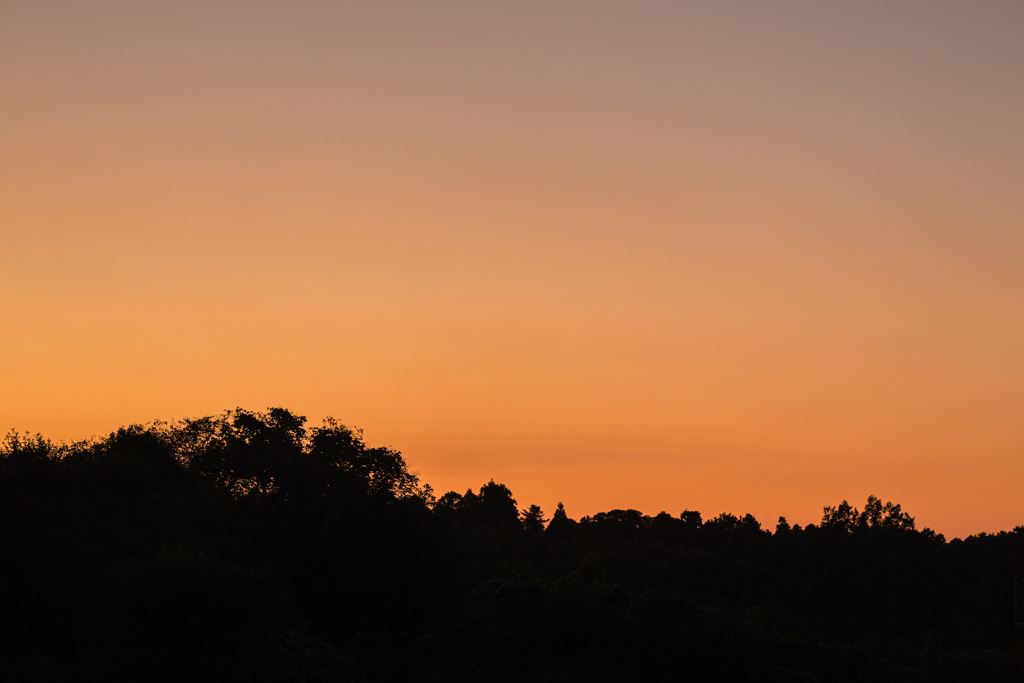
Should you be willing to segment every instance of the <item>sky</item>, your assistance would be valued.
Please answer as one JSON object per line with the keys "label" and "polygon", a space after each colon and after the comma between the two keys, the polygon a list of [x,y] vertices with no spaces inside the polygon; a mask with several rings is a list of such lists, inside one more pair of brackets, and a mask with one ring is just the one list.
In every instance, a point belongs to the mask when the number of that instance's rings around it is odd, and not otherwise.
{"label": "sky", "polygon": [[549,514],[560,500],[573,518],[609,509],[752,513],[769,529],[780,515],[804,525],[844,498],[860,506],[869,494],[899,503],[923,525],[954,537],[1024,525],[1024,121],[1024,5],[1019,2],[387,2],[3,2],[0,15],[0,430],[17,429],[68,441],[104,435],[121,425],[283,405],[317,424],[326,415],[363,429],[369,444],[394,446],[438,493],[501,480],[523,506],[536,502]]}

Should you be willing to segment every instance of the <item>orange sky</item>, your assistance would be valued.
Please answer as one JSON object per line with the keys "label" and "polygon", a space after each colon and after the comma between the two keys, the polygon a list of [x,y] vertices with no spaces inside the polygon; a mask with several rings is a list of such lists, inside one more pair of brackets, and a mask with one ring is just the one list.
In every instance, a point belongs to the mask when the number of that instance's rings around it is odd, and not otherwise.
{"label": "orange sky", "polygon": [[439,492],[503,480],[522,504],[564,502],[573,517],[615,507],[755,514],[764,523],[817,521],[823,505],[875,495],[902,503],[922,523],[952,536],[1024,525],[1024,171],[1024,6],[1017,2],[700,3],[293,3],[204,1],[164,3],[3,2],[0,16],[0,426],[76,440],[130,423],[281,405],[318,420],[327,414],[365,429],[368,442],[394,445]]}

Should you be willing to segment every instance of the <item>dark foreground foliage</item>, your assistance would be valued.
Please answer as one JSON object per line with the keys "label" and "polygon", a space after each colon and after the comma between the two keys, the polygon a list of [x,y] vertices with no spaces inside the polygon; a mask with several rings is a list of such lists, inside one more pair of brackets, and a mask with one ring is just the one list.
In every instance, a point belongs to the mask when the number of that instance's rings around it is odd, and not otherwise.
{"label": "dark foreground foliage", "polygon": [[359,432],[332,421],[311,430],[303,418],[281,408],[262,413],[235,410],[218,417],[121,429],[104,439],[64,446],[11,433],[0,450],[0,680],[304,681],[794,681],[1024,681],[1014,618],[1015,574],[1024,574],[1024,529],[951,541],[917,525],[899,506],[870,498],[862,511],[844,503],[825,509],[821,524],[802,528],[780,521],[772,533],[751,516],[723,514],[706,521],[695,511],[649,517],[634,510],[614,510],[574,521],[561,506],[549,518],[535,505],[519,507],[508,488],[492,481],[475,491],[434,496],[409,470],[397,450],[367,447]]}

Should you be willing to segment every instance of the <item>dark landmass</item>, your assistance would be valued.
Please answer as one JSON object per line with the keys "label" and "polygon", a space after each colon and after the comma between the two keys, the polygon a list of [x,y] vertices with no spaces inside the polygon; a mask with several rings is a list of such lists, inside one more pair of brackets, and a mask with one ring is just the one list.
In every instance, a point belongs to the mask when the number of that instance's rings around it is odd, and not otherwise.
{"label": "dark landmass", "polygon": [[799,528],[780,519],[771,531],[750,515],[704,518],[696,511],[648,516],[634,510],[614,510],[574,521],[560,505],[549,520],[537,505],[519,507],[510,490],[493,480],[475,492],[432,494],[394,449],[367,447],[360,433],[330,420],[316,429],[288,410],[274,409],[121,429],[106,438],[65,446],[11,432],[0,450],[0,680],[13,681],[476,681],[1023,681],[1015,608],[1016,574],[1024,574],[1024,529],[946,541],[894,505],[870,498],[861,511],[845,503],[825,508],[821,524]]}

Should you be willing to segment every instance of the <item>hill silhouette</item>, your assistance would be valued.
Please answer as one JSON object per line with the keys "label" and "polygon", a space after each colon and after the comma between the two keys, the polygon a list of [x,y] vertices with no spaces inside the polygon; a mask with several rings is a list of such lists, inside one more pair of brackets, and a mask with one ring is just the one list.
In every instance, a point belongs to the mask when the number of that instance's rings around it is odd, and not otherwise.
{"label": "hill silhouette", "polygon": [[821,522],[801,528],[780,518],[771,530],[752,516],[723,513],[706,520],[697,510],[650,516],[635,510],[612,510],[574,520],[561,504],[549,515],[537,505],[519,503],[507,487],[492,480],[473,490],[434,495],[393,448],[367,446],[360,432],[330,419],[318,428],[282,407],[259,413],[238,409],[217,416],[123,428],[101,439],[65,445],[11,432],[0,447],[0,678],[13,681],[122,680],[319,681],[1023,681],[1017,621],[1023,598],[1015,577],[1024,573],[1024,528],[951,540],[918,525],[900,505],[870,497],[861,510],[845,501],[824,508]]}

